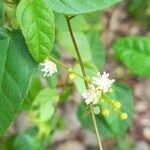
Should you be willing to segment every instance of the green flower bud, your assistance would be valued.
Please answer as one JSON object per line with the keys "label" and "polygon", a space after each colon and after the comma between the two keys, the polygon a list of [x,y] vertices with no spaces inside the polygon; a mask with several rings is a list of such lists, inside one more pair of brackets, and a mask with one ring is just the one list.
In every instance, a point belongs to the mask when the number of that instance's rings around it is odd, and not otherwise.
{"label": "green flower bud", "polygon": [[128,117],[127,113],[121,113],[120,115],[120,119],[123,120],[127,119]]}
{"label": "green flower bud", "polygon": [[110,112],[110,110],[106,108],[102,109],[102,115],[106,117],[109,116]]}

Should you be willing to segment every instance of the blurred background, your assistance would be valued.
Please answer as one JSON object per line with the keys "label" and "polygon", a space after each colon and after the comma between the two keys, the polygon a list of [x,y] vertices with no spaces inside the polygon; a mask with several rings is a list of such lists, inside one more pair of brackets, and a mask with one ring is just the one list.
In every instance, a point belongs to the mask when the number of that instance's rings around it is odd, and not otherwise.
{"label": "blurred background", "polygon": [[[93,49],[99,49],[93,54],[99,56],[93,60],[94,64],[102,71],[110,72],[112,78],[114,78],[118,81],[122,81],[129,85],[133,92],[134,98],[134,111],[132,123],[122,139],[117,140],[117,138],[105,138],[103,141],[104,150],[150,150],[150,78],[136,75],[130,72],[128,68],[115,58],[112,44],[120,37],[133,36],[143,36],[150,37],[150,0],[127,0],[116,5],[101,12],[97,12],[74,17],[72,20],[72,25],[79,48],[86,49],[87,51]],[[44,149],[53,150],[98,150],[95,136],[92,131],[87,129],[82,126],[77,115],[79,103],[82,101],[80,91],[80,81],[75,81],[75,86],[73,81],[69,81],[67,72],[63,69],[59,68],[60,72],[55,76],[45,79],[42,76],[40,70],[34,75],[29,92],[28,96],[24,102],[22,108],[23,110],[19,112],[15,120],[4,136],[0,138],[0,150],[40,150]],[[53,50],[53,56],[56,58],[60,58],[63,63],[70,65],[76,65],[74,49],[69,36],[65,18],[63,15],[55,13],[56,29],[56,36],[55,47]],[[15,19],[8,23],[11,27],[16,28],[18,27]],[[88,59],[89,56],[88,52],[82,52],[83,59]],[[51,97],[51,103],[46,103],[46,96]],[[92,64],[86,64],[89,68],[96,69]],[[6,14],[6,18],[13,17]],[[92,43],[89,47],[88,43]],[[56,86],[58,90],[54,90]],[[45,98],[41,97],[45,94]],[[55,105],[57,109],[53,109]],[[9,9],[9,4],[6,9]],[[77,71],[78,66],[75,66]],[[41,91],[44,87],[45,90]]]}

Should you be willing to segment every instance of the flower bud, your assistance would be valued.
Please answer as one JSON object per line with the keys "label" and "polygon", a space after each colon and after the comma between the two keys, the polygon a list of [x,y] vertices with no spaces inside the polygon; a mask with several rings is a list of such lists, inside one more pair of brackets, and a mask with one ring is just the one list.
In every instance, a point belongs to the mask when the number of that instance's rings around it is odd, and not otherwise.
{"label": "flower bud", "polygon": [[121,103],[118,101],[114,101],[113,103],[113,107],[115,111],[121,108]]}
{"label": "flower bud", "polygon": [[75,74],[73,73],[69,73],[69,77],[68,75],[69,79],[74,80],[75,76]]}
{"label": "flower bud", "polygon": [[120,119],[123,120],[127,119],[128,117],[127,113],[121,113],[120,115]]}
{"label": "flower bud", "polygon": [[106,117],[109,116],[110,112],[110,110],[106,108],[102,109],[102,115]]}

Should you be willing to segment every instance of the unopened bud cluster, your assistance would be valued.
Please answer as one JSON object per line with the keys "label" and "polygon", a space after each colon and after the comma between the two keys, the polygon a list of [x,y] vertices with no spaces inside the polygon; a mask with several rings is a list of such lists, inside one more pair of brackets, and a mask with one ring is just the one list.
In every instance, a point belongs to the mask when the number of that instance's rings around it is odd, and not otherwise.
{"label": "unopened bud cluster", "polygon": [[112,88],[112,84],[116,81],[114,79],[110,80],[109,77],[109,73],[103,72],[103,73],[101,76],[99,72],[96,77],[93,77],[93,78],[90,85],[89,84],[89,89],[84,91],[82,94],[82,95],[85,100],[85,102],[87,105],[91,103],[92,104],[94,105],[94,113],[96,114],[100,114],[106,117],[108,117],[110,114],[110,106],[113,111],[117,113],[121,120],[127,119],[128,116],[127,113],[123,112],[121,112],[121,103],[119,101],[115,100],[111,100],[107,95],[108,93],[113,92]]}

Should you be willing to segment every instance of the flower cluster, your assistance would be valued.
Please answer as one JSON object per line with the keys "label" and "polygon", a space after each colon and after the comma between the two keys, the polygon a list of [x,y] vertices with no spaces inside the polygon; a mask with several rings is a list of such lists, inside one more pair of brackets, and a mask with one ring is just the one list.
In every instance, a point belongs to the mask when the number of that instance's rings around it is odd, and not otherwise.
{"label": "flower cluster", "polygon": [[40,64],[42,68],[41,70],[44,74],[43,75],[44,77],[48,76],[47,77],[51,76],[55,73],[58,72],[56,65],[56,64],[51,61],[47,59],[42,63]]}
{"label": "flower cluster", "polygon": [[[97,75],[97,76],[92,78],[92,81],[90,81],[89,88],[84,91],[83,91],[82,95],[85,100],[85,102],[88,106],[90,104],[94,105],[94,113],[97,114],[101,114],[106,117],[109,116],[110,112],[110,108],[106,106],[109,104],[113,109],[120,117],[120,119],[127,119],[127,113],[123,112],[121,112],[121,104],[120,102],[116,100],[112,100],[107,97],[107,93],[111,92],[112,90],[112,84],[116,81],[113,79],[109,79],[109,73],[103,72],[102,76],[99,71]],[[52,76],[54,73],[58,72],[56,65],[56,64],[51,61],[47,59],[42,63],[40,64],[42,68],[41,71],[44,73],[43,76],[46,77]],[[68,75],[69,79],[73,80],[75,77],[75,75],[71,68],[70,70],[69,68],[69,73]]]}
{"label": "flower cluster", "polygon": [[101,94],[100,90],[93,85],[91,84],[89,87],[89,89],[84,91],[82,94],[82,95],[85,100],[85,102],[88,106],[88,104],[92,103],[93,105],[98,103],[99,98],[101,95]]}
{"label": "flower cluster", "polygon": [[93,84],[97,86],[97,88],[101,90],[103,93],[107,93],[111,87],[112,85],[115,81],[114,79],[111,80],[107,77],[109,77],[109,73],[103,72],[102,76],[101,77],[100,73],[99,71],[96,77],[93,77]]}
{"label": "flower cluster", "polygon": [[115,100],[110,100],[107,95],[108,92],[112,91],[112,84],[116,81],[113,79],[109,79],[109,73],[103,72],[103,74],[98,73],[96,77],[93,77],[90,86],[89,84],[89,89],[84,91],[82,94],[82,95],[85,100],[85,102],[88,106],[91,102],[92,105],[94,105],[94,113],[97,114],[101,113],[102,115],[106,117],[109,116],[110,112],[108,105],[112,107],[115,112],[119,115],[120,119],[125,120],[123,119],[127,119],[127,114],[123,112],[121,112],[121,103],[119,101]]}
{"label": "flower cluster", "polygon": [[115,80],[113,80],[115,79],[111,80],[107,77],[109,77],[109,73],[104,72],[101,76],[99,72],[95,78],[94,76],[91,85],[90,83],[89,89],[84,91],[82,94],[83,98],[84,98],[87,105],[90,103],[94,104],[98,103],[98,99],[101,97],[102,93],[107,93],[111,87]]}

